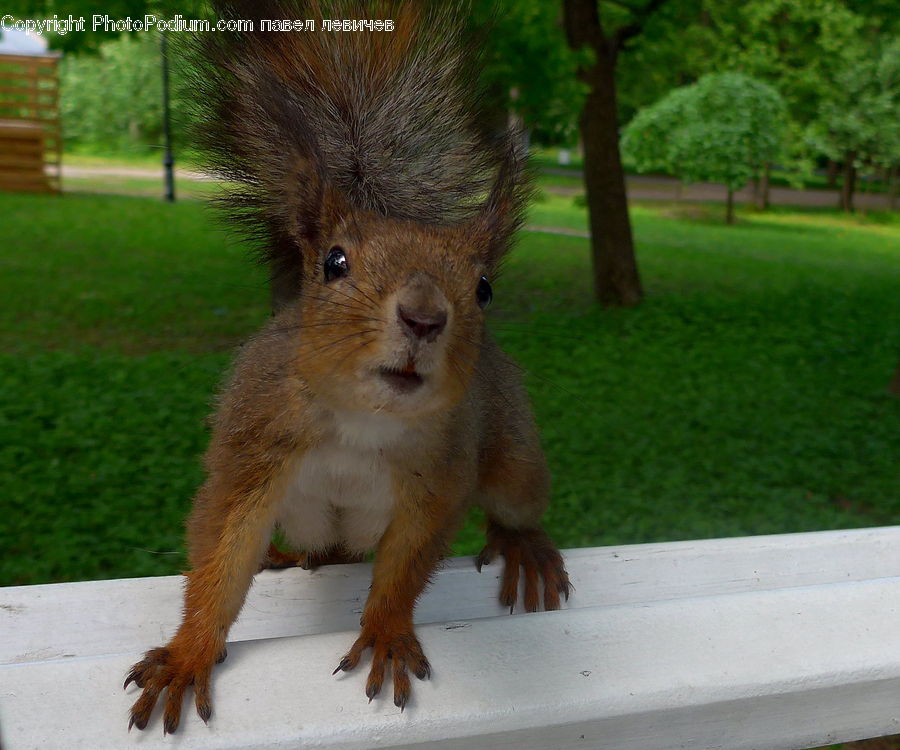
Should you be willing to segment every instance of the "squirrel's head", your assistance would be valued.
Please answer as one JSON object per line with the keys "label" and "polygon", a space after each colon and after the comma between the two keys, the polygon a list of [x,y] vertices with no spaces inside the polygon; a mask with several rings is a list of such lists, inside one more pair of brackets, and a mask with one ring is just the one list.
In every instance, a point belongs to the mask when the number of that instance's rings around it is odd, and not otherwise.
{"label": "squirrel's head", "polygon": [[290,230],[302,257],[303,275],[300,296],[290,310],[298,318],[297,363],[304,378],[317,393],[342,408],[415,416],[449,408],[463,397],[479,364],[483,343],[485,310],[491,303],[493,278],[517,221],[516,205],[501,175],[484,204],[467,221],[448,227],[390,218],[352,208],[340,192],[323,184],[317,202],[308,197],[294,205],[319,205],[317,215],[300,216]]}
{"label": "squirrel's head", "polygon": [[272,266],[279,304],[297,294],[298,364],[316,391],[349,408],[412,414],[443,409],[464,395],[481,356],[484,309],[497,266],[520,220],[529,184],[523,172],[528,152],[520,131],[498,132],[498,118],[480,81],[481,55],[465,3],[425,2],[353,3],[352,18],[390,18],[395,29],[388,33],[268,32],[265,19],[328,17],[316,4],[255,2],[218,3],[223,18],[261,20],[256,30],[203,35],[199,83],[204,114],[198,134],[209,167],[230,184],[220,206],[259,242],[262,258]]}

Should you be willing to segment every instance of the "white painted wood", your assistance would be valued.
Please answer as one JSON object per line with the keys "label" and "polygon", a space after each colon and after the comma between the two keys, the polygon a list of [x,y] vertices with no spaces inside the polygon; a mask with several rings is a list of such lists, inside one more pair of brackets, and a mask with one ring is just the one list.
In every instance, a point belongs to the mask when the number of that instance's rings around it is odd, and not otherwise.
{"label": "white painted wood", "polygon": [[855,531],[582,550],[565,555],[577,589],[568,611],[498,617],[495,575],[476,574],[469,559],[450,562],[421,608],[419,634],[436,673],[432,681],[415,684],[414,698],[402,716],[387,697],[368,704],[363,693],[366,664],[353,673],[332,678],[331,671],[353,640],[358,610],[368,582],[367,565],[261,575],[214,681],[215,714],[208,728],[189,710],[176,737],[163,738],[159,721],[144,733],[126,734],[127,711],[137,691],[121,692],[122,677],[144,648],[158,644],[178,620],[179,579],[151,579],[0,589],[0,737],[6,750],[183,746],[194,748],[522,748],[603,748],[633,750],[684,748],[799,748],[900,731],[900,527]]}
{"label": "white painted wood", "polygon": [[[868,529],[763,536],[569,550],[565,553],[570,576],[576,590],[568,607],[590,607],[790,587],[900,575],[900,526]],[[181,577],[159,577],[0,588],[0,665],[65,657],[130,653],[169,638],[180,619]],[[238,641],[349,630],[356,628],[370,583],[370,565],[329,566],[310,573],[299,569],[259,573],[230,639]],[[479,576],[470,557],[449,559],[416,609],[416,623],[440,622],[506,615],[506,610],[497,603],[499,564],[487,566]],[[59,624],[61,617],[67,624],[61,632]]]}

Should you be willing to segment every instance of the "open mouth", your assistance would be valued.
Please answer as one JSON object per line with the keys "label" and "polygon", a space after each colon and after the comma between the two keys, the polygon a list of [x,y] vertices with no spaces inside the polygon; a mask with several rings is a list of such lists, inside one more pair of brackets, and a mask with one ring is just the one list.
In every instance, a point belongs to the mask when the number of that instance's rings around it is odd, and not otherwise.
{"label": "open mouth", "polygon": [[423,377],[417,373],[412,365],[408,365],[403,369],[380,367],[378,372],[382,379],[389,384],[392,388],[401,393],[409,393],[419,388],[423,383]]}

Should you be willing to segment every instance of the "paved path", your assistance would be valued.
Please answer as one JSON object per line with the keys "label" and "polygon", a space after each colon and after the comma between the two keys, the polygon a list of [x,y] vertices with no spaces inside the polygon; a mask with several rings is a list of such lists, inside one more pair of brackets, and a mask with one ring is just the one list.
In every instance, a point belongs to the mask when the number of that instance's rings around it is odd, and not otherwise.
{"label": "paved path", "polygon": [[[112,167],[80,166],[62,165],[62,178],[84,178],[108,176],[113,177],[123,177],[147,179],[163,179],[163,168],[156,169],[143,167],[116,166]],[[197,171],[175,168],[175,176],[179,178],[200,181],[210,181],[216,179],[212,176]]]}
{"label": "paved path", "polygon": [[538,225],[530,225],[523,226],[526,231],[550,234],[561,235],[583,238],[590,238],[590,233],[586,231],[557,227]]}
{"label": "paved path", "polygon": [[[684,185],[675,179],[658,176],[635,175],[626,178],[626,186],[628,198],[638,200],[726,202],[726,191],[723,185],[712,183],[699,183]],[[837,207],[839,194],[835,191],[809,189],[801,190],[773,186],[770,190],[770,201],[773,205],[807,207]],[[62,178],[80,178],[108,176],[153,179],[162,179],[162,169],[123,166],[107,167],[71,166],[63,165]],[[857,208],[883,210],[887,208],[888,197],[883,194],[874,194],[857,191],[854,199]],[[176,168],[175,174],[178,178],[200,181],[208,181],[216,178],[201,172]],[[548,193],[573,196],[585,192],[582,186],[549,186],[544,188]],[[556,168],[545,168],[544,174],[581,178],[581,170]],[[752,202],[752,191],[748,188],[735,193],[735,199],[738,204]]]}
{"label": "paved path", "polygon": [[[723,185],[714,183],[695,183],[687,186],[675,179],[659,176],[635,175],[626,177],[626,191],[630,199],[645,200],[725,202],[728,193]],[[770,187],[770,204],[780,206],[817,207],[838,208],[839,193],[835,191],[813,189],[799,190],[781,187]],[[856,208],[882,210],[888,209],[888,196],[884,194],[865,193],[858,190],[853,197]],[[553,186],[543,188],[548,192],[560,195],[575,195],[585,192],[581,186]],[[735,193],[735,200],[738,204],[752,202],[752,190],[748,187]],[[581,171],[549,168],[543,172],[559,176],[580,177]]]}

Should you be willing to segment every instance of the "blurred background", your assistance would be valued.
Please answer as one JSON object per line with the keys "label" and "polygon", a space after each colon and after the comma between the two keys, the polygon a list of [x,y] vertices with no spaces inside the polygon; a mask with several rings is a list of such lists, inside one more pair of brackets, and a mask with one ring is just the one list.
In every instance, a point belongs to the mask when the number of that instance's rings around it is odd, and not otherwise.
{"label": "blurred background", "polygon": [[[491,329],[524,368],[553,474],[554,496],[546,525],[563,547],[886,525],[900,520],[900,54],[896,2],[871,0],[503,0],[486,44],[485,86],[497,117],[520,120],[529,134],[539,190],[520,240],[495,288]],[[190,138],[192,87],[180,31],[30,33],[5,30],[0,43],[0,585],[168,574],[183,570],[183,520],[199,481],[211,402],[237,346],[270,315],[267,274],[203,203],[221,185],[201,168]],[[65,17],[211,17],[202,3],[46,2],[6,4],[14,19]],[[474,514],[454,547],[457,554],[475,554],[484,539]],[[492,4],[475,0],[470,18],[473,34],[485,28]],[[167,187],[165,162],[174,162],[173,184]]]}

